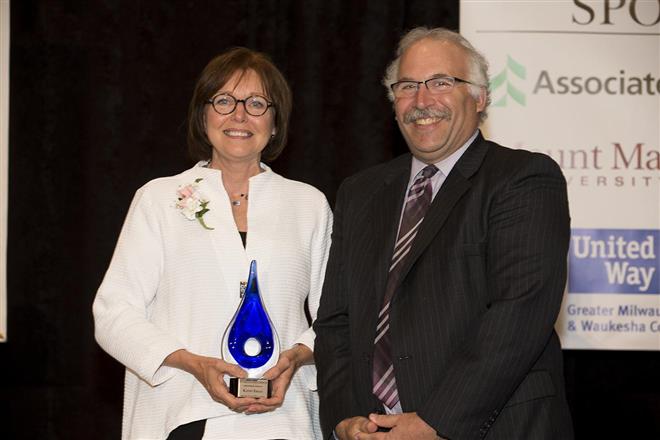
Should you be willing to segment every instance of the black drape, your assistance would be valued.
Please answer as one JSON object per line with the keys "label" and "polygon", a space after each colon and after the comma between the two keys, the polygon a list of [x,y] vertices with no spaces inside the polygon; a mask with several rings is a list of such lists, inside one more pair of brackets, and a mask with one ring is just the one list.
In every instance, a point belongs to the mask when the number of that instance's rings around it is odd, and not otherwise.
{"label": "black drape", "polygon": [[[263,0],[185,1],[112,0],[98,1],[11,1],[10,132],[8,276],[8,342],[0,345],[1,437],[16,439],[115,439],[120,437],[123,368],[95,345],[90,305],[110,259],[121,224],[134,191],[151,178],[179,172],[192,164],[185,152],[185,123],[188,101],[198,74],[211,57],[238,44],[269,53],[291,83],[294,99],[289,146],[273,166],[277,173],[318,186],[332,202],[340,180],[367,166],[384,161],[406,150],[380,81],[401,32],[416,25],[458,27],[458,1]],[[647,438],[660,434],[660,357],[658,352],[568,351],[566,355],[568,391],[578,438]]]}

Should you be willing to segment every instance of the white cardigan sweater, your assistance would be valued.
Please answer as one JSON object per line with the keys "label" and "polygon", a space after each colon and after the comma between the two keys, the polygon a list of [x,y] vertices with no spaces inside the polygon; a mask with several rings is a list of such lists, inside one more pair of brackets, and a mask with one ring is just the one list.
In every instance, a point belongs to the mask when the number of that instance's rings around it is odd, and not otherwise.
{"label": "white cardigan sweater", "polygon": [[[234,413],[223,405],[213,401],[200,383],[189,373],[160,365],[170,353],[182,348],[200,355],[220,357],[222,336],[238,306],[240,282],[247,279],[250,261],[256,260],[262,298],[279,336],[282,350],[300,342],[313,349],[315,335],[305,319],[304,302],[307,297],[313,320],[316,315],[330,243],[332,215],[324,195],[310,185],[282,178],[262,163],[263,172],[249,179],[247,247],[243,246],[232,216],[229,198],[222,185],[220,171],[206,168],[200,164],[176,176],[155,179],[138,190],[127,215],[111,263],[94,301],[95,335],[100,346],[126,367],[122,439],[163,439],[180,424],[208,418],[205,439],[320,439],[315,366],[304,366],[295,374],[281,408],[269,413],[248,415]],[[175,206],[178,187],[199,179],[199,190],[209,202],[204,220],[213,230],[204,229],[196,220],[189,220]]]}

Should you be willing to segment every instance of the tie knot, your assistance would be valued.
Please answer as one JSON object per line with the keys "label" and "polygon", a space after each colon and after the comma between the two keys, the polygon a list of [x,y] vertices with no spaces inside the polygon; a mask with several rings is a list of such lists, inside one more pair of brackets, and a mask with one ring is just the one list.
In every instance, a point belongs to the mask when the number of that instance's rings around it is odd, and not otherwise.
{"label": "tie knot", "polygon": [[424,192],[427,185],[431,185],[429,179],[439,171],[438,168],[433,165],[428,165],[419,172],[416,177],[412,185],[409,190],[408,195],[410,196],[414,195],[418,195]]}
{"label": "tie knot", "polygon": [[420,174],[423,178],[430,178],[436,174],[439,170],[438,169],[435,165],[429,165],[422,169],[422,170]]}

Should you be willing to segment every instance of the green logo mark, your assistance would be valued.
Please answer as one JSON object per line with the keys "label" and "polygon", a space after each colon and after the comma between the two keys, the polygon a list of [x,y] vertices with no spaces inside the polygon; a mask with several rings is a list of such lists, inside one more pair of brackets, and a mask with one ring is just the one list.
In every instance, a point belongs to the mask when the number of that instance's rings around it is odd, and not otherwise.
{"label": "green logo mark", "polygon": [[[507,63],[505,69],[495,76],[491,78],[490,85],[491,94],[506,83],[506,94],[492,105],[495,107],[505,107],[507,104],[507,99],[509,96],[521,106],[526,106],[526,101],[525,94],[515,87],[510,80],[510,77],[516,77],[523,80],[526,78],[526,69],[509,55],[507,55]],[[513,75],[509,75],[510,71]]]}

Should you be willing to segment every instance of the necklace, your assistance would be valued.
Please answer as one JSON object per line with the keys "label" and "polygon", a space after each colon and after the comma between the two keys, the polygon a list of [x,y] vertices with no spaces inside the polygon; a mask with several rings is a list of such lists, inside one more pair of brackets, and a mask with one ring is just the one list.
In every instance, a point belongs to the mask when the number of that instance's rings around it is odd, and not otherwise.
{"label": "necklace", "polygon": [[248,195],[247,193],[243,193],[239,195],[239,199],[233,200],[231,202],[232,206],[240,206],[241,204],[241,198],[244,198],[246,202],[248,199]]}

